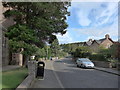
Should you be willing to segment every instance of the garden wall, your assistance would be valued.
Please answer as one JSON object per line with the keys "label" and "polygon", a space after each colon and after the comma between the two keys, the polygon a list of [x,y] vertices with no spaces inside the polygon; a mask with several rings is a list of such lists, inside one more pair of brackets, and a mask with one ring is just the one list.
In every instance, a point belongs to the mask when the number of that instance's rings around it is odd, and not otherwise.
{"label": "garden wall", "polygon": [[99,61],[93,61],[93,62],[97,68],[98,67],[109,68],[110,67],[110,63],[109,62]]}

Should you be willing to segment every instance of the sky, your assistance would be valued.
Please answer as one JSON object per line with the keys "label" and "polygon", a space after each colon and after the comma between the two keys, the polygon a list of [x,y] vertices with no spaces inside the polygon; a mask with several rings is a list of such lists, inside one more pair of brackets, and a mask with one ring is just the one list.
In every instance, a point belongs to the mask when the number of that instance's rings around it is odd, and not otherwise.
{"label": "sky", "polygon": [[90,39],[94,39],[96,40],[101,39],[105,37],[105,34],[109,34],[111,39],[112,38],[115,41],[119,40],[118,39],[118,3],[116,2],[72,2],[71,5],[68,10],[71,14],[70,16],[67,16],[67,21],[66,21],[68,24],[69,25],[67,29],[67,33],[62,36],[63,35],[58,34],[57,37],[59,41],[60,44],[71,43],[77,42],[81,42],[88,41]]}

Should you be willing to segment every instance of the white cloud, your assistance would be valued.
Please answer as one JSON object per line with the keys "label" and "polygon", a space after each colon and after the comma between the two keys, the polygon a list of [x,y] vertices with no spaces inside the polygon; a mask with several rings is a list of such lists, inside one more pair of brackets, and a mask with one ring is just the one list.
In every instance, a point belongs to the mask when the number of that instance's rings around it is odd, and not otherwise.
{"label": "white cloud", "polygon": [[80,21],[78,21],[81,26],[88,26],[91,22],[87,17],[87,15],[82,12],[78,15],[79,20]]}
{"label": "white cloud", "polygon": [[92,22],[91,21],[88,16],[91,10],[95,8],[98,8],[99,7],[101,3],[92,3],[88,2],[90,3],[84,3],[86,2],[79,3],[73,2],[72,5],[71,9],[72,7],[71,11],[73,8],[73,10],[76,9],[77,11],[76,10],[76,15],[78,18],[78,23],[82,26],[90,26],[88,25]]}
{"label": "white cloud", "polygon": [[[72,7],[69,8],[69,11],[71,11],[71,15],[72,13],[74,17],[75,15],[75,21],[77,22],[72,22],[71,20],[70,24],[71,26],[69,26],[68,31],[65,35],[61,36],[62,35],[57,35],[58,38],[60,43],[69,43],[73,42],[86,41],[91,38],[94,39],[100,39],[105,37],[105,34],[109,34],[112,39],[116,41],[117,38],[118,40],[118,19],[117,15],[118,13],[117,8],[118,10],[117,5],[117,3],[112,3],[108,2],[102,3],[104,2],[96,2],[98,3],[92,2],[86,2],[88,3],[84,2],[80,3],[72,2]],[[73,23],[75,24],[71,25]],[[76,26],[78,27],[75,27]]]}
{"label": "white cloud", "polygon": [[[72,2],[72,8],[71,6],[70,10],[76,10],[75,12],[77,19],[78,17],[78,22],[82,27],[87,26],[92,26],[90,25],[94,26],[92,25],[96,26],[108,23],[110,21],[112,22],[114,19],[113,15],[114,16],[116,13],[117,15],[117,7],[118,3],[112,3],[108,2],[110,3],[106,2],[108,3],[98,2],[100,3],[92,2],[88,2],[90,3],[86,2],[88,3],[84,2],[80,3]],[[105,6],[107,7],[100,6],[104,4],[104,6]]]}
{"label": "white cloud", "polygon": [[73,27],[73,28],[70,29],[76,32],[76,36],[80,37],[82,35],[86,35],[86,39],[90,38],[97,39],[103,38],[105,34],[110,34],[111,37],[117,37],[118,35],[118,20],[117,13],[118,15],[117,11],[118,10],[117,6],[118,8],[118,3],[111,3],[109,2],[105,3],[101,2],[97,3],[93,2],[86,3],[84,2],[80,3],[72,2],[72,6],[70,10],[76,10],[75,15],[76,13],[76,17],[78,17],[78,23],[81,25],[82,29]]}
{"label": "white cloud", "polygon": [[89,39],[90,38],[95,39],[99,39],[104,38],[105,34],[109,34],[111,38],[112,38],[116,37],[115,41],[117,39],[118,35],[118,25],[116,23],[118,22],[115,23],[112,25],[108,27],[102,28],[101,29],[99,28],[94,27],[90,28],[82,28],[84,29],[76,28],[71,28],[71,30],[75,30],[73,31],[77,33],[75,34],[79,36],[78,37],[82,36],[82,35],[86,36],[86,37],[85,41]]}
{"label": "white cloud", "polygon": [[63,35],[59,34],[56,35],[58,39],[60,44],[71,43],[74,41],[68,32],[62,36]]}
{"label": "white cloud", "polygon": [[[115,18],[115,16],[113,16],[117,14],[118,7],[117,9],[118,5],[117,3],[108,3],[108,7],[96,18],[97,25],[100,25],[108,23],[111,21],[113,21]],[[100,20],[102,17],[103,19],[100,21]],[[104,18],[105,17],[107,18]]]}

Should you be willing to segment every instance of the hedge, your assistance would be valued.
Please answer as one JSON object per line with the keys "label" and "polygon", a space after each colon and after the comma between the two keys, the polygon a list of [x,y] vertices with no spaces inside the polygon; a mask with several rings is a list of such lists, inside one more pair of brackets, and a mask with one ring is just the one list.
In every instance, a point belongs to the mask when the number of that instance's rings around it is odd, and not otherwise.
{"label": "hedge", "polygon": [[102,54],[93,54],[89,56],[90,59],[94,61],[108,61],[106,57],[105,59],[105,56]]}

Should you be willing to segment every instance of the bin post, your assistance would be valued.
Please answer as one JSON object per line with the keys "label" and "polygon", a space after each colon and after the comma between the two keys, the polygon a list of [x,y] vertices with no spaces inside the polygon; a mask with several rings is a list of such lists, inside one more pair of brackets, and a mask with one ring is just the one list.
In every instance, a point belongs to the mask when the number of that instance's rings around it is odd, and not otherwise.
{"label": "bin post", "polygon": [[28,74],[30,75],[34,75],[35,78],[36,74],[36,61],[28,61]]}

